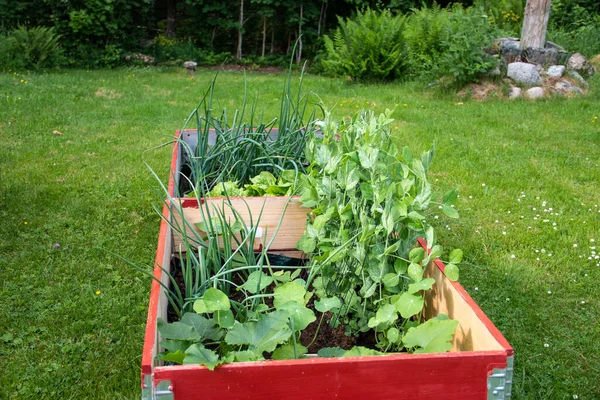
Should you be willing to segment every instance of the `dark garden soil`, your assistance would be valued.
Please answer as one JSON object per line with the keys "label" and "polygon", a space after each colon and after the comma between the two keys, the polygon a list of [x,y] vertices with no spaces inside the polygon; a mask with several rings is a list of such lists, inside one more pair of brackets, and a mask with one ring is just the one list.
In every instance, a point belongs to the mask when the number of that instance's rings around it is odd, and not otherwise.
{"label": "dark garden soil", "polygon": [[[314,296],[306,306],[313,310],[317,319],[301,332],[300,342],[303,346],[307,347],[310,354],[316,354],[320,349],[328,347],[339,347],[343,349],[349,349],[356,345],[375,349],[375,338],[371,333],[370,335],[364,334],[358,337],[348,336],[345,333],[345,327],[341,324],[335,328],[331,327],[330,322],[333,316],[330,312],[323,314],[315,310],[313,302]],[[171,263],[171,271],[173,271],[175,281],[183,294],[185,287],[179,259],[174,258]],[[243,301],[244,297],[244,292],[233,290],[230,294],[230,299],[239,302]],[[167,311],[168,322],[174,322],[178,320],[177,315],[169,303]],[[236,275],[231,280],[237,284],[242,284],[240,277]],[[272,299],[268,298],[265,303],[272,308]]]}

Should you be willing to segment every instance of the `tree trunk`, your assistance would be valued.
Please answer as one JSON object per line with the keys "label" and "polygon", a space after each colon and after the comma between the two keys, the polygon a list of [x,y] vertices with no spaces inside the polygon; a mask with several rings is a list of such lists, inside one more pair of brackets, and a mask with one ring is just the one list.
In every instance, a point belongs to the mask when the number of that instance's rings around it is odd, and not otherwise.
{"label": "tree trunk", "polygon": [[550,11],[551,0],[527,0],[522,30],[521,43],[523,49],[530,48],[543,48],[545,45],[547,28]]}
{"label": "tree trunk", "polygon": [[273,54],[274,52],[274,46],[275,30],[273,25],[272,28],[271,42],[270,49],[270,54]]}
{"label": "tree trunk", "polygon": [[166,36],[171,38],[176,36],[176,18],[177,0],[167,0],[167,19]]}
{"label": "tree trunk", "polygon": [[303,5],[301,5],[300,8],[299,22],[298,31],[298,48],[296,56],[296,62],[299,64],[301,62],[302,52],[302,31],[303,11]]}
{"label": "tree trunk", "polygon": [[243,31],[244,13],[244,0],[240,0],[240,8],[239,21],[238,38],[238,42],[236,54],[236,59],[239,59],[238,60],[242,58],[242,44],[243,34],[242,29]]}
{"label": "tree trunk", "polygon": [[263,58],[265,55],[266,37],[266,32],[267,20],[266,16],[263,16],[263,29],[262,48],[262,52],[261,54]]}
{"label": "tree trunk", "polygon": [[321,25],[323,20],[324,8],[326,3],[323,1],[321,5],[321,6],[318,23],[317,32],[317,36],[320,37],[321,33]]}

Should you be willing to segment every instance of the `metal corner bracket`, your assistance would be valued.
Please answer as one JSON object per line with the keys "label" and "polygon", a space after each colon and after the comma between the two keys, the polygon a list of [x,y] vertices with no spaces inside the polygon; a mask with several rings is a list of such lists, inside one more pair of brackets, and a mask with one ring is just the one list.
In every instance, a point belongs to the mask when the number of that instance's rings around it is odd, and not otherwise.
{"label": "metal corner bracket", "polygon": [[141,400],[174,400],[174,395],[172,386],[171,382],[167,380],[161,381],[154,388],[152,377],[152,375],[144,375],[142,390]]}
{"label": "metal corner bracket", "polygon": [[488,379],[487,388],[488,386],[488,393],[487,400],[511,400],[514,363],[514,356],[509,356],[507,359],[507,366],[503,369],[494,369]]}

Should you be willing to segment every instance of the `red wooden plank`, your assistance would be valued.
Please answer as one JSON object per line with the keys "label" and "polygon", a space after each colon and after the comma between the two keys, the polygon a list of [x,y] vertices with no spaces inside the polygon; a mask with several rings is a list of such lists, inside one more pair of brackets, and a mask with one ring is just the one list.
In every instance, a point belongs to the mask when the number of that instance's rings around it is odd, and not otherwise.
{"label": "red wooden plank", "polygon": [[381,356],[275,361],[230,364],[218,367],[213,371],[197,366],[156,367],[154,374],[155,383],[165,380],[169,381],[176,400],[211,399],[227,400],[290,399],[356,399],[363,398],[386,399],[447,399],[466,400],[487,398],[487,380],[492,368],[501,365],[506,366],[506,351],[411,355],[404,354]]}
{"label": "red wooden plank", "polygon": [[[145,335],[142,357],[142,367],[141,371],[142,377],[142,386],[144,381],[144,375],[151,374],[154,360],[154,355],[156,331],[156,322],[159,303],[160,291],[161,289],[159,284],[156,280],[152,280]],[[165,251],[171,251],[171,249],[165,249],[165,243],[168,230],[168,225],[164,220],[169,217],[169,209],[165,203],[162,210],[162,217],[160,226],[157,249],[155,260],[155,265],[153,273],[154,277],[160,280],[162,273],[161,267],[163,262]],[[175,171],[179,148],[176,140],[174,147],[171,165],[171,171]],[[172,196],[174,192],[174,181],[172,175],[169,180],[168,189],[169,195]],[[181,131],[177,131],[175,138],[179,137]]]}

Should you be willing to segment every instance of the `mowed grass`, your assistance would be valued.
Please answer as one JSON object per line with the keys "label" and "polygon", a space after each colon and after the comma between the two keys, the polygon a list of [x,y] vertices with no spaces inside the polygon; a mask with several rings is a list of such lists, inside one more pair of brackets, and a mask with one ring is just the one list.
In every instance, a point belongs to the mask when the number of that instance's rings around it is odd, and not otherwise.
{"label": "mowed grass", "polygon": [[[168,178],[171,146],[145,151],[169,141],[206,90],[215,72],[202,70],[192,79],[181,69],[123,69],[111,71],[76,71],[36,74],[0,72],[0,398],[33,399],[57,398],[98,399],[140,398],[140,365],[150,281],[112,255],[111,251],[150,269],[156,247],[159,219],[152,206],[161,204],[161,189],[143,162],[147,162],[163,180]],[[439,193],[458,186],[461,220],[448,220],[436,209],[429,217],[438,229],[440,243],[449,251],[458,246],[466,253],[460,281],[515,349],[515,377],[513,391],[515,399],[600,399],[600,258],[600,79],[594,78],[588,97],[534,102],[497,100],[479,102],[428,92],[415,84],[358,85],[335,79],[309,76],[304,79],[304,91],[342,117],[362,108],[376,109],[395,108],[395,136],[418,153],[437,143],[430,177]],[[264,110],[266,120],[277,116],[284,74],[247,73],[248,94],[258,96],[258,110]],[[215,95],[230,112],[243,104],[244,74],[224,71],[218,77]]]}

